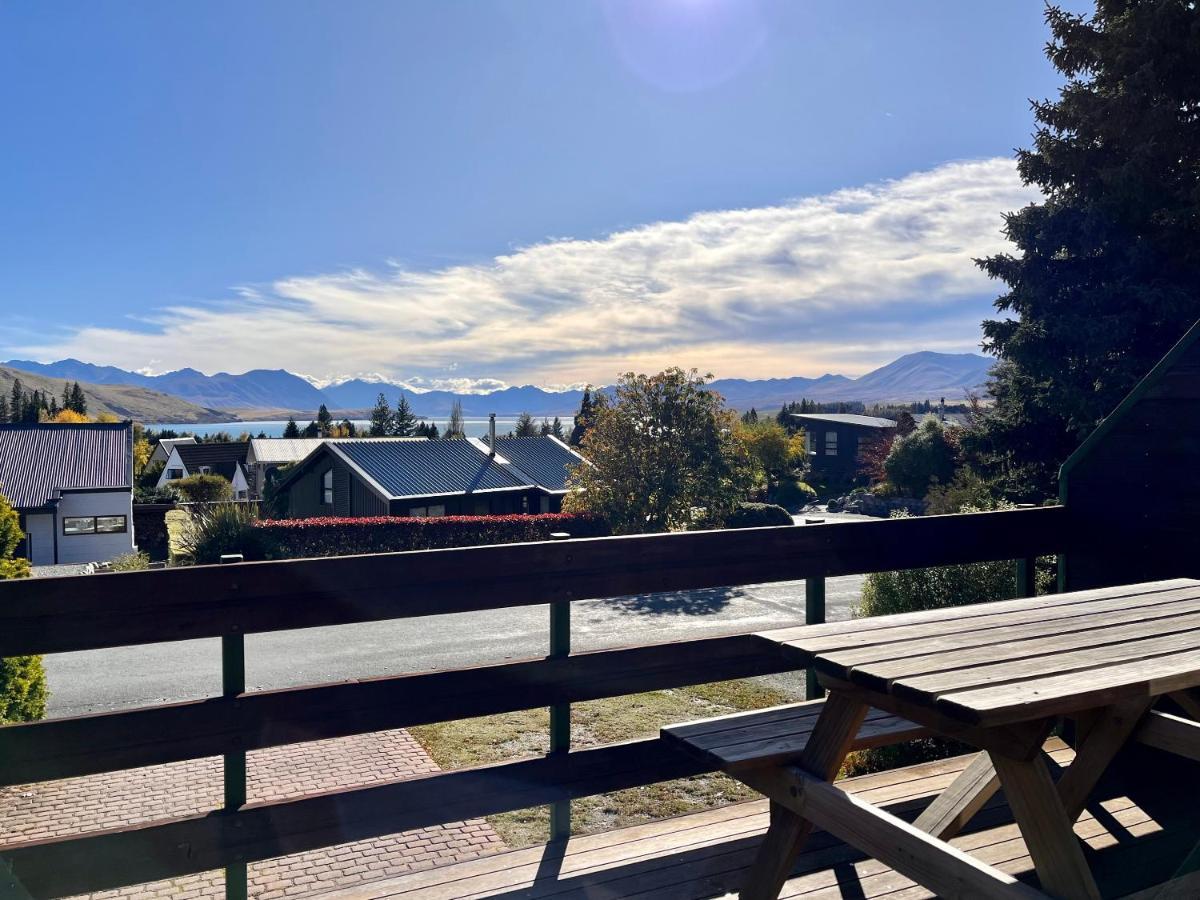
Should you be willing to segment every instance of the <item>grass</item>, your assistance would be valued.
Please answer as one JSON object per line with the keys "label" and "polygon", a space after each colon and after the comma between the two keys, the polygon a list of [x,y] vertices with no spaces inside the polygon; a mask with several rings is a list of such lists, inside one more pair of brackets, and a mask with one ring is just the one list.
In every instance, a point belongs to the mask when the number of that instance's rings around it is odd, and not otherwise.
{"label": "grass", "polygon": [[[575,704],[572,708],[572,747],[577,749],[657,734],[662,725],[793,702],[794,697],[751,680],[744,680],[695,686]],[[572,833],[585,834],[627,826],[757,797],[755,792],[718,772],[575,800],[572,805]],[[545,708],[411,728],[411,732],[443,769],[457,769],[548,752],[549,713]],[[489,817],[489,821],[509,847],[526,846],[548,840],[549,808],[537,807]]]}

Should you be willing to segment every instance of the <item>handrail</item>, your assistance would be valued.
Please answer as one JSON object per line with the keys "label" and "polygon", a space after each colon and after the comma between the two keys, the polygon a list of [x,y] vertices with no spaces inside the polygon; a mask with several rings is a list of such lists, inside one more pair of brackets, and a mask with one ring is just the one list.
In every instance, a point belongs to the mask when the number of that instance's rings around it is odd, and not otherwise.
{"label": "handrail", "polygon": [[[524,544],[8,582],[0,586],[0,656],[97,648],[667,591],[686,590],[994,560],[1022,560],[1069,550],[1065,509],[1045,508],[953,516]],[[251,693],[103,714],[0,727],[0,785],[88,774],[299,742],[783,671],[792,666],[744,634],[435,672]],[[0,834],[0,888],[6,865],[36,896],[81,893],[278,856],[416,827],[661,781],[702,770],[653,739],[349,790],[337,791],[72,837],[5,845]]]}
{"label": "handrail", "polygon": [[687,590],[1026,557],[1063,551],[1066,540],[1066,510],[1060,506],[984,513],[831,524],[586,539],[220,566],[207,566],[93,576],[85,585],[70,577],[11,581],[0,586],[0,657],[59,652],[532,605],[663,591]]}

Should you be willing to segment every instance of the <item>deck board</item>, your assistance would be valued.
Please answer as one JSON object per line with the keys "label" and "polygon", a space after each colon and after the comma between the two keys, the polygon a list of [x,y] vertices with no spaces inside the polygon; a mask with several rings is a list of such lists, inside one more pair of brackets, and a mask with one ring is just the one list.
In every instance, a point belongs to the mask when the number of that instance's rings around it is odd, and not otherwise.
{"label": "deck board", "polygon": [[[320,900],[439,900],[443,898],[554,898],[558,900],[593,900],[598,897],[691,900],[735,896],[767,823],[766,801],[753,801],[588,836],[576,837],[557,852],[540,845],[320,895]],[[1168,878],[1196,838],[1200,823],[1183,835],[1169,819],[1187,817],[1187,797],[1171,796],[1170,785],[1161,781],[1138,790],[1138,803],[1116,790],[1106,794],[1080,817],[1075,832],[1084,839],[1106,897],[1123,895],[1148,886],[1130,880],[1159,869]],[[923,900],[931,894],[880,862],[869,859],[820,830],[811,838],[781,896],[806,900]],[[970,760],[969,755],[844,780],[841,784],[862,798],[909,819],[954,778]],[[1000,795],[982,811],[969,829],[951,843],[1012,875],[1029,879],[1033,865]],[[1074,752],[1055,739],[1047,745],[1053,761],[1068,765]]]}

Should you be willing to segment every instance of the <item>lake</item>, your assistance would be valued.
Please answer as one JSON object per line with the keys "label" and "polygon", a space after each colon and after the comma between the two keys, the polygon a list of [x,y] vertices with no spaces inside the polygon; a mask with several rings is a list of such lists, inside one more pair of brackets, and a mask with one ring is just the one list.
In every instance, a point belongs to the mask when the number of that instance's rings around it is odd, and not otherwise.
{"label": "lake", "polygon": [[[146,428],[158,431],[170,429],[180,433],[188,432],[203,437],[219,432],[227,432],[235,437],[245,431],[254,436],[264,433],[269,437],[282,437],[287,420],[265,420],[261,421],[239,421],[223,423],[183,424],[147,424]],[[484,437],[488,432],[488,418],[464,417],[464,429],[467,437]],[[498,417],[496,421],[497,432],[502,435],[515,429],[517,417]],[[570,416],[559,416],[565,434],[573,427],[574,419]],[[369,420],[352,420],[357,428],[365,431],[369,426]],[[444,429],[446,423],[444,419],[429,419],[425,421],[435,421],[440,429]],[[302,429],[308,422],[297,419],[299,425]],[[540,424],[541,418],[534,418]],[[548,417],[549,421],[553,421],[553,417]]]}

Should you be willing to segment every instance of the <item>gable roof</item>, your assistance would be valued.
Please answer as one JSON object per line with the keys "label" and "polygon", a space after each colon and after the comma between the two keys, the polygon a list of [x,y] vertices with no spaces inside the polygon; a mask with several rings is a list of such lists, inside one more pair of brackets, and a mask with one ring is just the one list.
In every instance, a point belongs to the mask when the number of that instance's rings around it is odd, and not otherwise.
{"label": "gable roof", "polygon": [[297,462],[305,458],[324,442],[325,438],[255,438],[250,441],[247,461],[256,464],[283,464]]}
{"label": "gable roof", "polygon": [[566,491],[566,467],[581,462],[583,457],[553,436],[534,436],[530,437],[497,437],[496,442],[497,453],[542,488],[552,493],[562,493]]}
{"label": "gable roof", "polygon": [[214,443],[181,444],[173,447],[173,452],[177,453],[189,475],[200,474],[201,467],[208,467],[211,473],[223,476],[232,482],[240,466],[245,463],[249,442],[224,442]]}
{"label": "gable roof", "polygon": [[132,424],[118,423],[0,425],[0,491],[14,507],[21,509],[41,508],[53,503],[64,489],[132,488]]}
{"label": "gable roof", "polygon": [[832,423],[879,429],[892,428],[897,425],[896,421],[887,418],[848,414],[791,413],[792,418],[804,421]]}

